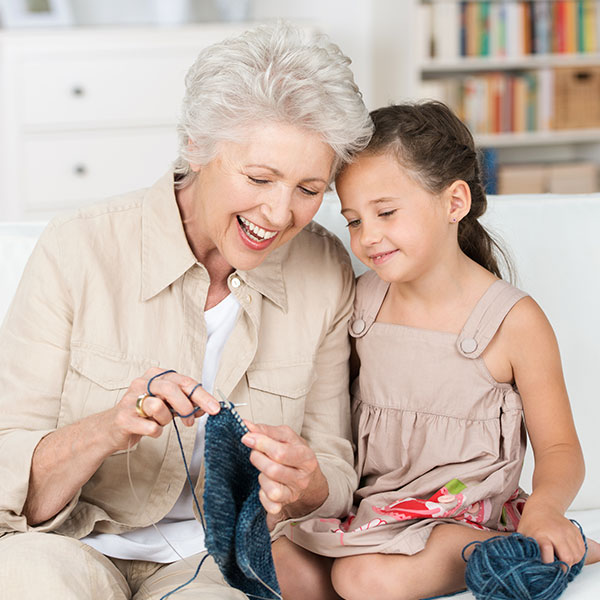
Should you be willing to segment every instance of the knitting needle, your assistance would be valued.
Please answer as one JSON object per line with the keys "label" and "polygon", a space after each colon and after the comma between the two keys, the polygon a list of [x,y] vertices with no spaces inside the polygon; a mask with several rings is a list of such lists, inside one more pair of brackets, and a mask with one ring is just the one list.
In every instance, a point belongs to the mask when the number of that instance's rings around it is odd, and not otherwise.
{"label": "knitting needle", "polygon": [[[227,403],[228,401],[227,399],[221,390],[217,389],[217,394],[221,397],[222,401]],[[247,403],[236,403],[238,404],[232,403],[233,407],[236,408],[242,406],[246,406],[249,404]]]}

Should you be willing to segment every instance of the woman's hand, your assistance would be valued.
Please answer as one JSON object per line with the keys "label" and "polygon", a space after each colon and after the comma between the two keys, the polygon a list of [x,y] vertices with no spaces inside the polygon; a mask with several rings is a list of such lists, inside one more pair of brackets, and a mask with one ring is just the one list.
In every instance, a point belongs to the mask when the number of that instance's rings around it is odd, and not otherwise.
{"label": "woman's hand", "polygon": [[262,504],[267,512],[267,524],[271,530],[277,522],[289,518],[302,516],[314,510],[326,500],[329,492],[327,481],[320,468],[314,452],[303,439],[287,426],[278,426],[258,425],[245,421],[250,431],[242,438],[242,442],[251,449],[250,461],[260,472],[259,478],[260,488],[259,496]]}
{"label": "woman's hand", "polygon": [[[166,370],[152,367],[140,377],[133,380],[124,396],[115,406],[106,413],[110,420],[108,429],[110,437],[114,445],[114,451],[123,450],[138,442],[142,436],[159,437],[163,429],[173,418],[173,411],[181,415],[190,415],[180,420],[187,426],[192,426],[197,418],[205,413],[214,414],[219,413],[220,405],[216,399],[208,393],[192,378],[172,372],[157,377]],[[138,398],[147,393],[149,379],[156,377],[150,384],[151,396],[146,396],[141,403],[141,408],[146,417],[140,416],[136,408]]]}
{"label": "woman's hand", "polygon": [[536,539],[540,547],[542,561],[546,563],[554,562],[556,556],[570,566],[577,563],[584,557],[585,547],[581,533],[578,527],[570,521],[557,509],[548,504],[537,502],[530,498],[526,503],[523,516],[521,520],[517,531],[522,534]]}
{"label": "woman's hand", "polygon": [[146,393],[149,379],[165,371],[154,367],[132,382],[122,399],[112,408],[104,412],[93,414],[53,432],[42,438],[33,455],[28,493],[23,512],[30,524],[37,524],[47,520],[62,510],[75,494],[93,475],[107,457],[114,452],[127,449],[143,436],[159,437],[167,423],[173,418],[170,408],[182,415],[190,414],[196,407],[201,407],[195,413],[183,420],[186,425],[192,425],[195,418],[206,412],[212,415],[220,411],[220,405],[214,398],[200,387],[194,388],[198,383],[191,378],[174,373],[169,373],[152,380],[150,389],[153,395],[145,398],[142,404],[143,411],[148,417],[141,417],[135,408],[138,397]]}

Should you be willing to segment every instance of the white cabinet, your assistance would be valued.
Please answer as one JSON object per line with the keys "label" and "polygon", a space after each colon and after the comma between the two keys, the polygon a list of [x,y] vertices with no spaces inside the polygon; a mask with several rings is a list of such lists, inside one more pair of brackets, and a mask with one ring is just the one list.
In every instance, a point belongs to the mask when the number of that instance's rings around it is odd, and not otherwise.
{"label": "white cabinet", "polygon": [[170,165],[176,156],[177,138],[175,127],[184,89],[185,73],[203,47],[244,30],[248,24],[208,24],[169,28],[83,28],[0,32],[0,220],[45,219],[63,209],[69,209],[90,201],[152,184]]}

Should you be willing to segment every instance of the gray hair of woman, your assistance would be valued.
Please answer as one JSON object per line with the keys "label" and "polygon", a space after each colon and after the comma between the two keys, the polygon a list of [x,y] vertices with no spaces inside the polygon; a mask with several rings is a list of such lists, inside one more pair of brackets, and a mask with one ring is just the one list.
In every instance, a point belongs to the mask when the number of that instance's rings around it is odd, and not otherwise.
{"label": "gray hair of woman", "polygon": [[206,165],[216,156],[218,142],[241,140],[245,129],[267,121],[295,125],[317,132],[334,151],[335,158],[330,176],[334,178],[341,166],[366,146],[372,134],[372,123],[350,69],[350,59],[324,35],[312,35],[288,23],[279,22],[249,30],[240,35],[210,46],[202,51],[187,73],[186,87],[178,129],[179,139],[179,154],[174,166],[180,188],[190,184],[195,175],[189,164]]}

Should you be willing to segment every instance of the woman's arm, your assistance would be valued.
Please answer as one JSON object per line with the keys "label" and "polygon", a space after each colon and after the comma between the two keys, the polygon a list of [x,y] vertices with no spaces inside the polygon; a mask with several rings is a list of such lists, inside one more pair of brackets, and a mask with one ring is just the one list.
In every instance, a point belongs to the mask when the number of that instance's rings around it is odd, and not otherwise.
{"label": "woman's arm", "polygon": [[329,310],[331,315],[328,327],[315,351],[314,365],[315,381],[306,398],[301,437],[288,427],[266,427],[250,424],[251,433],[241,440],[252,449],[251,460],[260,471],[261,499],[269,515],[270,524],[292,517],[297,518],[306,517],[317,509],[320,516],[340,516],[349,512],[356,483],[350,425],[350,401],[348,392],[350,347],[347,326],[352,310],[354,295],[354,276],[348,257],[339,251],[333,267],[335,275],[320,279],[330,282],[331,294],[322,310]]}
{"label": "woman's arm", "polygon": [[[71,358],[72,325],[86,307],[73,291],[62,258],[59,233],[52,224],[43,233],[28,263],[0,333],[0,479],[2,486],[0,497],[0,531],[21,530],[42,523],[47,530],[57,525],[45,522],[55,517],[54,521],[66,518],[66,514],[58,515],[71,501],[109,455],[118,450],[125,450],[145,435],[156,437],[172,417],[165,401],[181,414],[188,414],[194,407],[186,396],[197,382],[173,373],[152,383],[152,392],[158,396],[144,401],[144,410],[153,419],[142,419],[135,410],[136,397],[144,392],[148,377],[161,371],[155,368],[133,382],[119,402],[108,410],[102,410],[68,425],[58,426],[60,413],[71,407],[64,406],[63,390]],[[193,395],[193,402],[209,412],[218,412],[218,403],[199,388]],[[87,398],[74,396],[76,401],[85,402]],[[186,424],[192,425],[195,419],[189,418]]]}
{"label": "woman's arm", "polygon": [[543,561],[548,562],[554,560],[554,554],[567,563],[572,564],[580,560],[585,550],[579,530],[563,516],[584,480],[584,461],[574,424],[563,375],[558,345],[552,328],[543,312],[533,299],[525,298],[518,303],[508,315],[503,326],[503,337],[508,343],[508,351],[516,385],[522,398],[527,429],[532,445],[535,461],[532,493],[525,505],[523,516],[518,531],[535,538],[540,545]]}
{"label": "woman's arm", "polygon": [[[169,406],[180,414],[189,414],[197,406],[203,408],[191,416],[181,420],[186,426],[193,426],[195,418],[207,412],[214,414],[219,411],[219,404],[211,395],[199,388],[195,389],[196,380],[174,373],[170,373],[152,382],[152,392],[155,396],[144,399],[143,409],[149,418],[141,418],[136,410],[137,397],[145,392],[149,378],[160,373],[163,369],[152,368],[143,376],[134,380],[123,397],[114,408],[84,418],[77,422],[58,429],[44,437],[35,449],[32,460],[27,497],[23,510],[29,524],[36,525],[48,520],[64,508],[80,489],[93,475],[105,459],[114,452],[127,449],[137,443],[142,436],[159,437],[163,429],[173,418]],[[194,389],[191,402],[187,395]]]}

